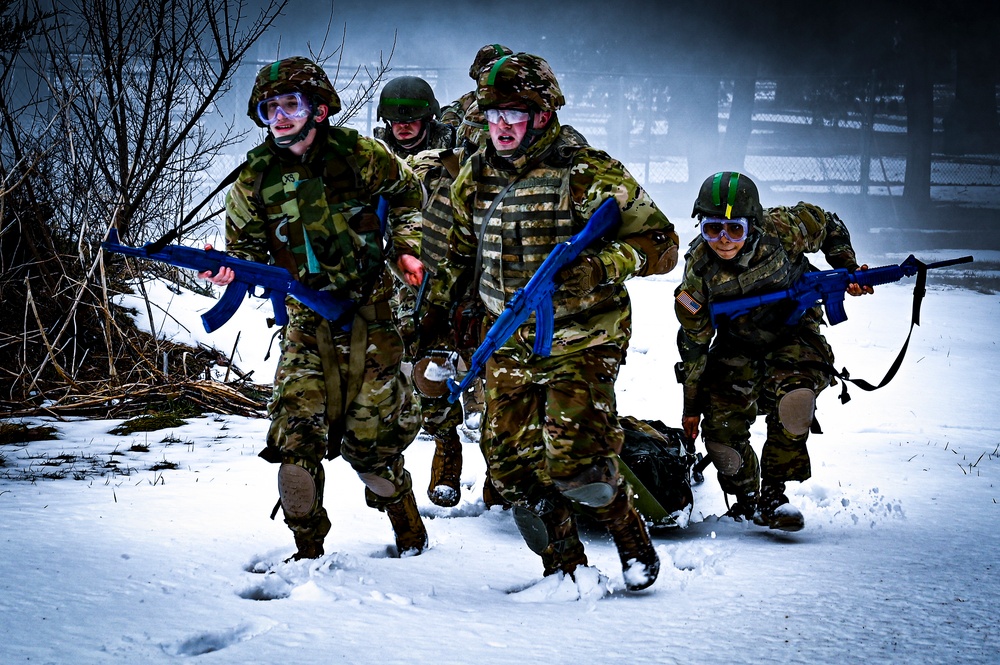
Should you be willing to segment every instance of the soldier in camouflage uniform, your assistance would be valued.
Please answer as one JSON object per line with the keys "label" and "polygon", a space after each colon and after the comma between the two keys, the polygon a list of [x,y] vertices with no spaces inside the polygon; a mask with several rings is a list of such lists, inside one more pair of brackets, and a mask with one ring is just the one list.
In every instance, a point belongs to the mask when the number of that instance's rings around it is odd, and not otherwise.
{"label": "soldier in camouflage uniform", "polygon": [[[461,477],[463,458],[460,428],[464,420],[478,430],[479,424],[474,421],[476,415],[481,415],[482,405],[477,403],[473,390],[463,395],[464,407],[462,402],[452,403],[448,398],[449,393],[441,365],[455,369],[459,351],[467,363],[470,353],[465,349],[457,349],[453,336],[437,330],[434,335],[415,335],[413,373],[413,383],[419,394],[423,429],[436,441],[427,493],[432,503],[444,507],[456,506],[461,498]],[[413,246],[399,252],[400,264],[412,287],[420,287],[426,270],[427,279],[434,279],[440,259],[445,255],[447,234],[453,223],[448,195],[452,181],[464,156],[462,149],[425,150],[407,161],[421,179],[428,194],[418,227],[407,228]],[[399,314],[405,319],[409,314],[412,328],[412,311],[415,298],[403,300],[410,310]]]}
{"label": "soldier in camouflage uniform", "polygon": [[456,128],[437,119],[441,113],[439,104],[429,84],[419,77],[404,76],[390,80],[382,89],[376,115],[385,122],[385,126],[374,128],[374,136],[386,142],[396,155],[406,158],[424,150],[453,148],[456,143]]}
{"label": "soldier in camouflage uniform", "polygon": [[[449,249],[430,294],[435,305],[424,318],[438,318],[454,298],[454,289],[471,280],[487,311],[484,331],[493,323],[517,289],[524,286],[555,246],[580,231],[601,203],[613,197],[621,210],[622,222],[613,238],[590,249],[560,272],[554,299],[555,324],[550,357],[534,355],[534,320],[525,323],[486,365],[486,418],[482,443],[496,487],[514,506],[514,519],[528,546],[542,557],[544,574],[571,574],[588,561],[577,531],[576,515],[586,515],[608,528],[618,549],[627,589],[642,589],[654,583],[660,564],[644,522],[632,505],[632,492],[620,473],[618,458],[624,436],[618,422],[614,386],[630,335],[631,308],[624,282],[631,276],[667,273],[677,262],[677,237],[672,225],[621,164],[600,150],[565,142],[556,113],[566,102],[548,62],[535,55],[520,53],[501,57],[478,77],[477,100],[489,123],[490,143],[464,164],[450,190],[455,224],[449,236]],[[477,269],[477,249],[481,248],[481,274]]]}
{"label": "soldier in camouflage uniform", "polygon": [[[435,362],[444,354],[455,351],[468,367],[476,347],[464,345],[457,340],[455,334],[442,335],[431,332],[421,343],[424,352],[431,351],[435,355],[422,357],[415,366],[414,383],[420,389],[425,429],[435,437],[436,448],[428,494],[434,504],[446,506],[457,504],[460,496],[461,452],[455,432],[453,444],[445,442],[451,437],[451,422],[458,423],[462,414],[452,407],[445,382],[421,380],[426,374],[427,362]],[[425,269],[433,276],[447,249],[447,235],[454,222],[450,197],[450,189],[461,165],[481,148],[468,137],[461,145],[451,150],[433,150],[422,152],[407,161],[422,178],[429,196],[422,214],[422,228],[414,230],[413,256],[420,261],[413,270]],[[468,427],[483,410],[483,382],[477,378],[470,389],[462,397]],[[495,489],[488,468],[483,485],[483,499],[486,507],[499,506],[509,509],[510,505]],[[569,126],[562,126],[560,141],[566,145],[588,145],[584,136]],[[491,65],[500,55],[488,58],[483,54],[492,54],[495,47],[501,56],[505,47],[491,46],[480,50],[472,70],[479,71],[484,60]],[[488,141],[490,136],[484,131],[475,135],[477,140]],[[413,284],[419,284],[419,277],[414,277]],[[408,258],[401,252],[401,260]]]}
{"label": "soldier in camouflage uniform", "polygon": [[[443,167],[438,159],[428,160],[427,155],[438,155],[455,147],[457,132],[455,127],[438,121],[439,105],[429,85],[422,78],[406,76],[390,80],[382,90],[377,115],[386,121],[386,126],[375,128],[375,137],[385,141],[394,153],[403,158],[412,166],[420,165],[417,176],[425,182],[425,191],[432,192],[438,187]],[[462,405],[454,405],[445,397],[425,392],[418,395],[422,427],[436,442],[427,494],[432,503],[444,507],[456,506],[461,497],[462,446],[458,430],[463,418]],[[398,326],[406,343],[407,361],[417,351],[414,324],[415,293],[421,281],[410,283],[398,283],[392,304]],[[433,248],[443,246],[447,228],[425,221],[420,228],[421,255],[426,257],[427,266],[433,269],[436,265],[435,257],[444,253]],[[448,351],[444,344],[428,347],[429,340],[422,340],[421,347]],[[422,387],[421,377],[415,375],[414,388]]]}
{"label": "soldier in camouflage uniform", "polygon": [[[466,425],[471,429],[479,429],[483,408],[482,381],[478,379],[462,398],[464,410],[449,402],[446,382],[426,380],[428,363],[446,362],[449,353],[458,353],[468,366],[473,348],[459,348],[454,335],[438,331],[420,340],[414,368],[414,384],[420,394],[423,428],[435,439],[435,449],[427,495],[434,504],[446,507],[457,505],[461,496],[462,451],[458,428],[464,415]],[[485,118],[479,126],[466,113],[471,109],[472,117],[482,117],[475,107],[475,89],[452,104],[442,115],[441,122],[458,128],[454,144],[421,152],[408,158],[408,162],[422,179],[428,195],[420,227],[413,229],[411,287],[420,285],[424,269],[433,277],[447,248],[447,234],[453,223],[450,199],[450,188],[461,164],[480,147],[480,142],[489,136],[483,133]],[[470,76],[475,81],[480,70],[511,50],[501,45],[486,45],[478,51],[470,70]],[[416,333],[409,318],[415,298],[401,289],[397,310],[403,329]],[[510,506],[495,490],[488,472],[483,485],[483,501],[488,506]]]}
{"label": "soldier in camouflage uniform", "polygon": [[[284,266],[304,284],[355,304],[341,320],[328,321],[290,297],[285,300],[290,320],[284,330],[273,395],[268,407],[271,423],[262,457],[278,465],[279,502],[298,549],[292,559],[317,558],[324,553],[323,542],[332,525],[323,504],[324,461],[342,455],[363,480],[367,504],[389,514],[399,555],[420,553],[428,543],[401,453],[415,438],[419,422],[410,387],[400,370],[403,343],[394,325],[388,301],[393,288],[382,244],[384,232],[375,213],[378,196],[387,198],[394,218],[416,215],[422,200],[421,186],[413,171],[381,143],[327,122],[341,107],[339,98],[320,66],[303,57],[290,57],[262,68],[257,76],[248,104],[248,116],[270,132],[265,142],[248,153],[248,162],[227,195],[226,250],[240,258]],[[233,270],[221,267],[217,275],[201,274],[217,285],[232,282]]]}
{"label": "soldier in camouflage uniform", "polygon": [[[723,171],[704,180],[691,215],[698,218],[702,233],[689,244],[683,281],[675,290],[675,310],[680,323],[678,342],[681,360],[676,367],[678,381],[683,384],[683,427],[689,436],[696,439],[700,425],[707,454],[716,467],[722,491],[737,497],[728,514],[738,520],[752,519],[756,524],[788,532],[804,528],[803,514],[790,504],[784,493],[786,481],[805,481],[812,475],[806,441],[813,425],[816,396],[833,381],[820,364],[832,365],[833,353],[820,331],[822,312],[819,306],[809,309],[796,325],[785,323],[795,307],[787,302],[765,305],[712,329],[709,309],[713,301],[787,289],[806,272],[814,270],[805,254],[822,251],[830,266],[854,271],[859,268],[848,231],[837,215],[803,202],[791,207],[762,208],[754,182],[744,174]],[[759,461],[750,443],[750,428],[759,412],[766,414],[767,434]],[[872,291],[853,283],[847,291],[853,296]]]}

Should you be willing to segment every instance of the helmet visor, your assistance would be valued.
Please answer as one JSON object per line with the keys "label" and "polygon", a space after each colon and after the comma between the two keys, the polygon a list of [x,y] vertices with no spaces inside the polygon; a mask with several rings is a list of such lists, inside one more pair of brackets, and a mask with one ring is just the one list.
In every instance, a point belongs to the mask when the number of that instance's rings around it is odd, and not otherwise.
{"label": "helmet visor", "polygon": [[732,219],[712,218],[703,218],[700,224],[702,237],[709,242],[717,242],[724,236],[731,242],[740,242],[746,239],[749,231],[749,222],[746,217]]}
{"label": "helmet visor", "polygon": [[267,98],[260,101],[257,106],[257,113],[259,118],[264,124],[269,126],[278,122],[282,117],[288,120],[298,120],[308,117],[312,110],[311,105],[303,93],[295,92],[293,93],[283,94]]}

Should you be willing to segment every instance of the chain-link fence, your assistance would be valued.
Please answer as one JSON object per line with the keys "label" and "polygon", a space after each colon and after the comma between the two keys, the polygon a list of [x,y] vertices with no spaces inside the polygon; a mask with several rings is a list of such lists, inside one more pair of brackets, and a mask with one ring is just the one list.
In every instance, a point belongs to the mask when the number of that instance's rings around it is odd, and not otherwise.
{"label": "chain-link fence", "polygon": [[[906,106],[901,83],[855,79],[796,78],[759,80],[755,83],[750,124],[742,144],[734,148],[727,140],[737,81],[699,76],[648,76],[557,71],[568,104],[559,114],[561,121],[581,131],[591,143],[620,159],[643,185],[652,190],[675,187],[688,191],[702,181],[706,172],[728,167],[752,174],[760,186],[772,191],[900,197],[903,191],[908,140]],[[934,92],[934,132],[931,153],[930,195],[933,202],[973,204],[985,208],[1000,208],[1000,126],[995,140],[975,154],[945,154],[943,120],[954,98],[954,86],[937,85]],[[473,87],[465,71],[452,68],[393,67],[382,82],[401,75],[420,76],[429,82],[443,107]],[[368,136],[379,123],[376,114],[379,84],[372,99],[345,123]],[[344,77],[334,83],[346,101],[370,82],[363,76]],[[703,90],[701,105],[691,105],[691,90]],[[717,122],[711,122],[712,111],[717,111]]]}

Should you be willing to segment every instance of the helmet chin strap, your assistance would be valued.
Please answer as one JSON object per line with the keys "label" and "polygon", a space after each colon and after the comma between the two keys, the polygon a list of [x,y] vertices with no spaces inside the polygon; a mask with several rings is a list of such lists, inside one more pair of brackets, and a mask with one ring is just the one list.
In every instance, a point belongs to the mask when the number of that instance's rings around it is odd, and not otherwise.
{"label": "helmet chin strap", "polygon": [[313,112],[301,130],[294,135],[281,137],[273,137],[276,144],[280,147],[286,149],[299,142],[305,139],[309,132],[318,126],[315,119],[315,112]]}
{"label": "helmet chin strap", "polygon": [[[423,119],[421,121],[421,130],[417,136],[413,140],[408,143],[404,143],[398,140],[396,140],[403,149],[410,150],[419,145],[424,141],[428,133],[430,123]],[[391,123],[388,128],[390,133],[392,132]]]}
{"label": "helmet chin strap", "polygon": [[536,117],[536,110],[530,107],[528,111],[529,116],[527,122],[525,134],[517,148],[508,155],[500,155],[508,159],[516,159],[526,154],[530,148],[545,132],[547,128],[535,129],[533,125]]}

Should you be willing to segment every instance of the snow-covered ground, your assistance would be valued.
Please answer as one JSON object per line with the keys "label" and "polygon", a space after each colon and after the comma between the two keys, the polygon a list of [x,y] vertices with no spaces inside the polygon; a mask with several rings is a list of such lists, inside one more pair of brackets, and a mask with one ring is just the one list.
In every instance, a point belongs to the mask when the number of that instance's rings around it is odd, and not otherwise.
{"label": "snow-covered ground", "polygon": [[[837,386],[820,395],[818,417],[825,433],[810,438],[814,478],[788,490],[806,517],[806,530],[784,535],[718,517],[726,509],[711,467],[705,483],[696,487],[692,525],[653,536],[663,564],[659,579],[647,592],[625,593],[614,547],[603,531],[583,532],[592,568],[576,582],[541,577],[541,562],[522,543],[508,511],[484,509],[480,493],[485,465],[473,440],[466,440],[463,500],[452,510],[434,507],[424,493],[434,444],[419,438],[405,453],[430,536],[430,549],[417,558],[388,557],[392,536],[387,517],[364,506],[362,484],[342,459],[327,463],[326,503],[334,525],[321,560],[281,563],[295,549],[285,525],[268,517],[277,497],[275,468],[256,457],[268,423],[262,419],[207,415],[175,429],[119,437],[108,432],[121,421],[27,420],[57,427],[60,440],[0,447],[0,560],[0,664],[19,663],[387,663],[465,664],[512,663],[985,663],[1000,663],[1000,425],[993,409],[1000,401],[1000,296],[931,286],[906,359],[893,383],[872,394],[851,387],[852,402],[840,405]],[[678,424],[681,397],[671,369],[677,358],[672,298],[678,274],[629,282],[635,306],[633,343],[618,385],[620,413]],[[913,279],[846,301],[848,321],[826,330],[841,367],[877,384],[907,336]],[[236,319],[208,338],[196,316],[208,306],[193,296],[176,296],[169,312],[187,326],[168,333],[213,344],[228,354],[240,329],[239,361],[260,380],[270,375],[275,357],[262,361],[269,337],[262,313],[244,305]],[[61,480],[23,481],[24,470],[54,467],[61,458],[80,469]],[[113,457],[122,472],[97,475],[88,470]],[[153,297],[165,306],[171,294],[156,290]],[[148,445],[148,453],[129,452],[133,444]],[[763,423],[755,427],[755,444],[762,442]],[[926,260],[972,253],[950,251]],[[152,470],[167,461],[179,469]]]}

